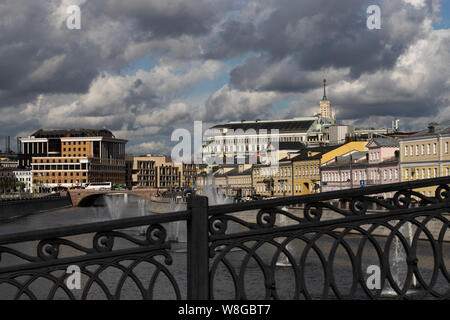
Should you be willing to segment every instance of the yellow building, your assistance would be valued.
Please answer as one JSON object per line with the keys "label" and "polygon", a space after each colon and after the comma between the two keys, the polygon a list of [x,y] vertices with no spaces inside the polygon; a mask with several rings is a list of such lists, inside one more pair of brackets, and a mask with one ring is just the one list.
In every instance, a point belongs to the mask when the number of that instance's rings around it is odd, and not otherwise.
{"label": "yellow building", "polygon": [[292,161],[294,177],[293,180],[293,195],[297,195],[314,193],[319,191],[320,187],[320,162],[322,154],[318,152],[296,156]]}
{"label": "yellow building", "polygon": [[274,195],[279,197],[288,196],[292,195],[292,185],[293,181],[292,174],[292,164],[291,159],[287,158],[283,158],[285,159],[280,160],[278,166],[278,170],[275,170],[273,177],[273,187]]}
{"label": "yellow building", "polygon": [[[427,129],[410,136],[399,141],[400,145],[400,178],[402,182],[414,180],[426,179],[446,176],[450,175],[450,153],[449,149],[450,137],[450,121],[442,124],[430,123]],[[427,196],[434,196],[436,187],[428,187],[415,190]]]}
{"label": "yellow building", "polygon": [[334,161],[335,158],[356,151],[365,151],[366,147],[367,141],[355,141],[342,145],[305,148],[296,153],[280,160],[278,166],[262,165],[254,165],[252,170],[253,180],[253,186],[256,194],[264,196],[286,196],[299,195],[320,192],[320,187],[321,179],[320,168],[322,164],[330,161]]}
{"label": "yellow building", "polygon": [[252,175],[253,177],[252,181],[254,190],[257,195],[268,196],[272,196],[273,194],[274,183],[273,174],[273,169],[270,165],[262,164],[257,164],[252,166]]}
{"label": "yellow building", "polygon": [[367,142],[365,141],[355,141],[342,145],[330,146],[305,149],[305,151],[292,159],[293,173],[293,195],[300,195],[320,192],[321,176],[320,167],[324,164],[334,161],[336,157],[348,154],[357,151],[365,151]]}

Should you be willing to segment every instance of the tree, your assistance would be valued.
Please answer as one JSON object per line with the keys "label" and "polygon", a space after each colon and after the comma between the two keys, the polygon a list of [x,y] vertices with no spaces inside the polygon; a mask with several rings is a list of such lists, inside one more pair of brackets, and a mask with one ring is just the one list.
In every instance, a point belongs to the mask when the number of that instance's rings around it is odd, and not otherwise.
{"label": "tree", "polygon": [[0,189],[5,193],[8,191],[15,190],[17,185],[17,181],[14,178],[10,177],[2,177],[0,180]]}

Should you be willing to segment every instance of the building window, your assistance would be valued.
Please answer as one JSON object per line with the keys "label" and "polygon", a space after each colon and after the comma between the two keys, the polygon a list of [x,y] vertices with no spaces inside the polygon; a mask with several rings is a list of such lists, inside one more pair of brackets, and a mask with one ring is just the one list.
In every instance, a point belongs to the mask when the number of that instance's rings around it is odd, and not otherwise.
{"label": "building window", "polygon": [[428,178],[431,178],[431,168],[428,168]]}
{"label": "building window", "polygon": [[427,154],[430,155],[431,153],[431,148],[430,144],[427,144]]}
{"label": "building window", "polygon": [[409,179],[408,173],[408,169],[405,169],[405,179]]}
{"label": "building window", "polygon": [[434,178],[438,177],[437,176],[437,168],[434,168]]}
{"label": "building window", "polygon": [[419,146],[417,145],[415,146],[416,156],[420,155],[419,154]]}
{"label": "building window", "polygon": [[425,147],[424,149],[424,144],[422,144],[421,147],[421,155],[424,155],[424,151]]}
{"label": "building window", "polygon": [[408,148],[409,147],[405,146],[405,151],[404,155],[407,156],[408,156]]}
{"label": "building window", "polygon": [[436,143],[434,143],[433,146],[433,154],[436,154]]}
{"label": "building window", "polygon": [[445,153],[448,153],[448,142],[445,142]]}

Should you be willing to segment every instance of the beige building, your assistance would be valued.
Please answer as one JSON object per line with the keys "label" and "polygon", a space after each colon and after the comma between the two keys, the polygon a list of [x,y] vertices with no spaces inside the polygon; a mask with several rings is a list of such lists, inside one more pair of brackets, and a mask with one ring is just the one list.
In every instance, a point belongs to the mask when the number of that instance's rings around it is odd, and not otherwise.
{"label": "beige building", "polygon": [[265,196],[287,196],[291,195],[293,182],[292,171],[292,163],[290,159],[285,158],[285,159],[280,160],[278,166],[262,165],[254,165],[252,172],[253,179],[252,181],[255,194]]}
{"label": "beige building", "polygon": [[226,173],[227,183],[226,194],[232,196],[241,197],[250,196],[254,194],[253,190],[252,179],[252,166],[249,164],[240,164],[232,170]]}
{"label": "beige building", "polygon": [[[450,121],[440,124],[434,123],[430,123],[427,129],[400,140],[400,181],[407,181],[440,177],[450,175],[450,152],[449,148],[450,138]],[[427,196],[434,196],[435,187],[429,187],[415,190]]]}
{"label": "beige building", "polygon": [[218,168],[213,174],[213,176],[214,186],[217,192],[221,194],[228,194],[228,186],[227,173],[232,171],[236,167],[233,165],[223,165]]}
{"label": "beige building", "polygon": [[169,157],[165,156],[154,156],[150,154],[145,156],[137,156],[133,157],[132,178],[133,187],[144,188],[179,189],[188,190],[192,189],[196,181],[196,172],[197,172],[195,164],[173,163]]}

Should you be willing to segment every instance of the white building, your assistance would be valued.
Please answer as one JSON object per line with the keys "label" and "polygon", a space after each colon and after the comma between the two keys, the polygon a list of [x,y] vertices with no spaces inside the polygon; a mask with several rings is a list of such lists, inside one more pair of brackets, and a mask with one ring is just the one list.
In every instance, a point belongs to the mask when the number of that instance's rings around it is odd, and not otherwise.
{"label": "white building", "polygon": [[0,167],[3,168],[17,168],[19,165],[19,161],[17,160],[4,159],[0,159]]}
{"label": "white building", "polygon": [[217,125],[209,129],[205,135],[206,141],[203,146],[203,162],[211,162],[207,159],[215,158],[213,159],[258,157],[262,153],[266,152],[269,145],[275,145],[282,142],[298,142],[302,143],[306,146],[317,146],[329,143],[329,128],[336,123],[335,118],[330,106],[330,101],[326,98],[325,83],[324,81],[324,94],[323,98],[319,103],[319,112],[311,117],[303,117],[281,120],[263,120],[230,122],[225,124]]}
{"label": "white building", "polygon": [[352,135],[354,130],[355,129],[351,126],[347,125],[334,125],[329,128],[329,140],[330,144],[334,144],[332,145],[346,143],[346,139],[347,137]]}
{"label": "white building", "polygon": [[24,183],[25,187],[25,192],[29,192],[31,193],[33,189],[31,188],[33,187],[32,182],[32,171],[27,169],[17,169],[13,170],[13,175],[16,181],[23,183]]}

